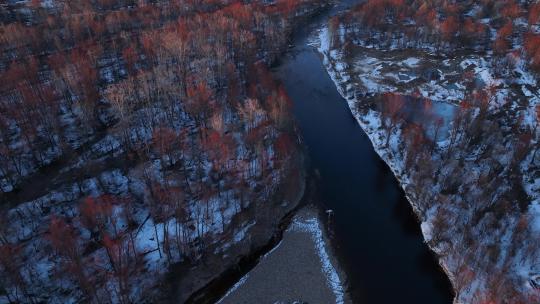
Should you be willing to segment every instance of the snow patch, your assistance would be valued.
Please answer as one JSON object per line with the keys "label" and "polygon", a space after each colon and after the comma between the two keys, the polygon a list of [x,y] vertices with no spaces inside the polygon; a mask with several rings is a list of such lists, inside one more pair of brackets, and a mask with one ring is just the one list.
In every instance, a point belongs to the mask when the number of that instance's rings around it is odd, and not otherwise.
{"label": "snow patch", "polygon": [[310,233],[311,236],[315,244],[316,250],[323,267],[323,271],[327,280],[327,284],[332,290],[336,300],[336,304],[344,304],[344,288],[336,269],[333,265],[327,252],[325,242],[319,220],[316,218],[311,218],[303,220],[296,218],[291,225],[290,229],[294,231],[301,231]]}

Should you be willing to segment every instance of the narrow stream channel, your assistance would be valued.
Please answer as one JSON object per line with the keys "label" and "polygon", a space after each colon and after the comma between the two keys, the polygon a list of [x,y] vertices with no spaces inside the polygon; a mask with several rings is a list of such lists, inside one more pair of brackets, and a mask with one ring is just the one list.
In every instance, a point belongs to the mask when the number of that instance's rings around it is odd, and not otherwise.
{"label": "narrow stream channel", "polygon": [[434,257],[423,241],[418,224],[404,195],[392,173],[375,152],[368,138],[354,119],[346,103],[327,74],[315,49],[308,45],[313,33],[332,15],[359,1],[342,1],[338,6],[320,16],[295,35],[292,48],[285,56],[275,70],[275,75],[283,81],[294,103],[294,113],[307,146],[312,168],[321,174],[317,185],[324,207],[334,210],[333,224],[335,235],[334,245],[349,279],[350,292],[355,303],[422,303],[431,304],[452,302],[452,293],[448,280],[440,269]]}

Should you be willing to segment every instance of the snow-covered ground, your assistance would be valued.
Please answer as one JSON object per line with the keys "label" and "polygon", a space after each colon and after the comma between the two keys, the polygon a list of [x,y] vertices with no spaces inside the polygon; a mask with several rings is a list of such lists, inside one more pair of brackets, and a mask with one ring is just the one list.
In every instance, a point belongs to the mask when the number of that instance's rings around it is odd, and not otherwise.
{"label": "snow-covered ground", "polygon": [[[346,99],[353,114],[372,142],[375,149],[397,177],[421,223],[422,232],[427,243],[439,258],[440,263],[452,281],[456,294],[455,303],[488,303],[491,298],[516,301],[523,299],[537,304],[540,267],[540,244],[534,235],[540,226],[540,174],[538,157],[533,160],[539,134],[533,133],[530,142],[522,135],[523,130],[532,129],[537,132],[536,108],[539,104],[540,91],[534,75],[527,71],[525,62],[519,57],[512,57],[513,63],[508,69],[501,69],[489,54],[459,52],[454,56],[442,59],[428,48],[402,50],[396,45],[387,49],[379,49],[359,41],[350,42],[347,32],[355,29],[341,24],[338,29],[322,28],[313,42],[323,56],[323,63],[341,95]],[[415,113],[401,117],[395,128],[390,128],[390,119],[381,111],[382,95],[390,92],[408,97],[404,105],[406,111]],[[419,148],[407,132],[412,124],[420,124],[428,139]],[[445,136],[429,136],[436,120],[415,119],[425,115],[441,118]],[[429,107],[415,105],[419,100]],[[485,104],[479,102],[483,97]]]}

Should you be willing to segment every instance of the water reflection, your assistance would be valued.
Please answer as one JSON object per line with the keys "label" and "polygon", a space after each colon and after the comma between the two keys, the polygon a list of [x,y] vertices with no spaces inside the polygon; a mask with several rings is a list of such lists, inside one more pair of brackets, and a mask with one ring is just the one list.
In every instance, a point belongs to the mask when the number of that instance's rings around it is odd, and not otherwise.
{"label": "water reflection", "polygon": [[[434,141],[444,141],[449,137],[450,133],[451,124],[457,112],[457,106],[446,102],[434,101],[424,98],[407,95],[400,95],[403,101],[402,105],[400,106],[399,117],[408,123],[413,123],[421,126],[428,137],[430,139]],[[380,111],[384,111],[382,104],[379,108]]]}
{"label": "water reflection", "polygon": [[455,105],[449,103],[429,100],[424,99],[420,100],[418,98],[408,97],[406,106],[404,108],[407,113],[406,120],[422,125],[427,134],[431,140],[441,141],[447,139],[449,136],[451,123],[455,116],[457,108]]}

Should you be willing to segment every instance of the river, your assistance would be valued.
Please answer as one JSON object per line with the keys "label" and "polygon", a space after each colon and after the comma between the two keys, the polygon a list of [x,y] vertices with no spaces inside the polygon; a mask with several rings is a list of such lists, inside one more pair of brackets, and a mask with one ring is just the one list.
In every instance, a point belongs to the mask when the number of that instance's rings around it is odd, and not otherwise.
{"label": "river", "polygon": [[318,173],[317,186],[323,207],[334,210],[331,227],[334,235],[333,244],[348,278],[349,291],[355,303],[423,303],[432,304],[453,302],[450,284],[423,240],[418,223],[396,179],[375,152],[367,136],[355,121],[344,99],[340,96],[321,63],[319,55],[309,43],[315,32],[331,16],[360,1],[342,1],[339,5],[319,16],[295,34],[291,48],[275,69],[276,76],[282,80],[294,104],[294,113],[308,150],[312,170]]}

